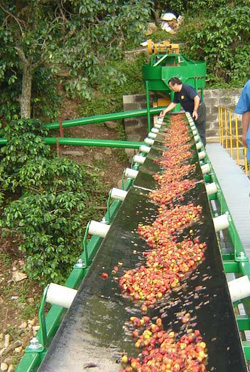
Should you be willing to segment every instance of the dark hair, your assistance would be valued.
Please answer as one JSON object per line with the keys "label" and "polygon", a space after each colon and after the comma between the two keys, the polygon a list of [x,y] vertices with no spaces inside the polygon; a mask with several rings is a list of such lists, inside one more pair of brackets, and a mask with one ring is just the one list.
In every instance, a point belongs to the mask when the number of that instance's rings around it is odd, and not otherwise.
{"label": "dark hair", "polygon": [[171,83],[171,85],[176,85],[174,84],[181,85],[182,83],[182,81],[177,77],[171,77],[173,78],[169,79],[168,83]]}

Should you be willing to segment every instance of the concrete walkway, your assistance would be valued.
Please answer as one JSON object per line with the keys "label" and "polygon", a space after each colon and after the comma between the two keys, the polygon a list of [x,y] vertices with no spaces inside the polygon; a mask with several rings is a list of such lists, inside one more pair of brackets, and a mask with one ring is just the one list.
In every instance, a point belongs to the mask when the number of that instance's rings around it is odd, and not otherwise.
{"label": "concrete walkway", "polygon": [[239,235],[245,250],[250,259],[250,196],[249,198],[250,190],[250,181],[243,171],[230,156],[224,148],[219,143],[209,143],[206,147],[207,152],[222,190]]}

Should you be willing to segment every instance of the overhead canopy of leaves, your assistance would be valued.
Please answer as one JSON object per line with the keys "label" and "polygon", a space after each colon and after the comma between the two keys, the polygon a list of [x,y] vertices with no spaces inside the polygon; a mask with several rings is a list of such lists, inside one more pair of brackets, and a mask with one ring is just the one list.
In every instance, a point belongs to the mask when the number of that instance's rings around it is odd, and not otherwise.
{"label": "overhead canopy of leaves", "polygon": [[211,17],[199,19],[196,18],[192,21],[185,24],[178,34],[178,39],[185,43],[182,47],[182,51],[194,60],[205,60],[207,64],[207,69],[211,82],[230,82],[236,84],[246,80],[250,74],[250,57],[249,44],[250,22],[250,10],[249,6],[241,6],[231,7],[225,6],[219,8]]}
{"label": "overhead canopy of leaves", "polygon": [[47,93],[48,89],[52,97],[56,95],[54,77],[59,75],[66,79],[66,92],[73,97],[77,94],[82,97],[89,98],[98,84],[104,81],[118,85],[124,82],[124,75],[116,72],[110,65],[110,59],[120,58],[127,42],[137,42],[143,38],[143,31],[150,16],[152,0],[62,0],[58,1],[38,0],[24,1],[0,0],[0,88],[4,93],[0,99],[0,116],[4,116],[10,119],[17,110],[18,103],[17,99],[21,92],[22,67],[24,63],[28,63],[33,77],[32,101],[37,113],[43,109],[48,116],[52,116],[51,103],[55,108],[55,103],[48,100]]}

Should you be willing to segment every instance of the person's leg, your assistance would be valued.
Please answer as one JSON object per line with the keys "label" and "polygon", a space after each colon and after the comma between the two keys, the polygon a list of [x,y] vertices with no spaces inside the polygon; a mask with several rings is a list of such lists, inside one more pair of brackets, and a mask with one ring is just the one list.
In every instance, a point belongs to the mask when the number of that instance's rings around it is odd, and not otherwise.
{"label": "person's leg", "polygon": [[194,121],[196,126],[202,141],[204,146],[206,146],[206,107],[204,103],[202,103],[199,107],[197,112],[198,114],[198,119]]}

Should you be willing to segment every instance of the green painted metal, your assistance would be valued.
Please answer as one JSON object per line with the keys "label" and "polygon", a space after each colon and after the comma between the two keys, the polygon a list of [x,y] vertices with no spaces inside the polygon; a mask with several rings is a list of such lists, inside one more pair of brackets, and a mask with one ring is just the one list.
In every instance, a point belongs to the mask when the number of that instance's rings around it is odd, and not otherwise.
{"label": "green painted metal", "polygon": [[45,143],[50,145],[54,145],[58,142],[60,145],[65,145],[86,146],[106,147],[119,148],[129,148],[138,149],[141,145],[145,144],[143,142],[123,141],[113,140],[91,139],[83,138],[85,139],[79,138],[65,138],[47,137],[45,138],[44,139]]}
{"label": "green painted metal", "polygon": [[243,348],[245,355],[247,361],[250,361],[250,342],[248,341],[244,341],[242,342]]}
{"label": "green painted metal", "polygon": [[150,107],[149,90],[149,85],[148,81],[145,81],[146,93],[146,98],[147,112],[147,116],[148,128],[148,132],[150,132],[151,128],[151,124]]}
{"label": "green painted metal", "polygon": [[238,324],[239,330],[239,331],[243,331],[248,330],[250,329],[250,316],[248,315],[236,315],[236,319]]}
{"label": "green painted metal", "polygon": [[[120,120],[135,117],[145,116],[149,115],[147,109],[141,109],[139,110],[133,110],[115,113],[100,115],[96,115],[94,116],[81,118],[72,120],[68,120],[62,121],[62,127],[65,128],[84,125],[105,122],[105,121],[109,121]],[[49,129],[56,129],[60,128],[60,126],[59,122],[54,122],[52,123],[44,124],[44,128],[45,127]],[[159,114],[162,108],[157,107],[155,108],[151,108],[150,110],[150,114],[153,115]]]}
{"label": "green painted metal", "polygon": [[163,57],[162,54],[156,54],[151,56],[151,60],[149,64],[143,66],[143,76],[145,81],[148,81],[149,90],[154,91],[165,91],[170,92],[168,84],[169,79],[175,76],[180,78],[183,82],[191,85],[198,90],[199,89],[203,90],[205,86],[206,68],[205,62],[195,62],[188,58],[182,54],[168,54]]}
{"label": "green painted metal", "polygon": [[[52,340],[58,329],[66,311],[67,310],[57,305],[53,305],[45,318],[44,311],[47,288],[45,288],[43,297],[41,303],[39,312],[40,328],[36,336],[42,346],[38,351],[31,351],[28,346],[23,357],[14,372],[36,372],[43,359]],[[82,268],[76,264],[65,284],[66,287],[77,289],[88,271],[89,268],[95,255],[98,250],[103,239],[94,235],[88,243],[86,247],[88,253],[83,252],[79,259],[83,262]],[[114,200],[109,206],[109,208],[104,218],[111,221],[115,216],[122,202],[118,200]],[[124,184],[124,190],[127,190],[133,182],[133,180],[129,179]],[[85,262],[86,256],[88,260],[88,266]]]}
{"label": "green painted metal", "polygon": [[240,270],[239,263],[232,260],[231,261],[227,260],[223,260],[223,264],[225,272],[226,273],[240,273]]}
{"label": "green painted metal", "polygon": [[[15,372],[35,372],[38,368],[45,354],[48,347],[58,328],[66,310],[53,304],[45,320],[44,316],[45,328],[39,330],[37,337],[43,347],[37,352],[26,350],[26,352]],[[244,250],[232,220],[230,223],[229,233],[235,250],[232,254],[223,255],[224,266],[226,272],[232,272],[250,276],[250,268],[248,260],[246,258]],[[84,250],[80,258],[83,263],[83,267],[77,267],[75,266],[65,285],[70,288],[77,288],[86,274],[101,243],[102,239],[93,235],[88,244],[84,244]],[[112,221],[118,210],[122,201],[114,200],[111,204],[109,209],[105,215],[106,221]],[[221,213],[225,213],[228,209],[227,205],[220,188],[216,196],[220,206]],[[249,329],[250,323],[248,318],[238,318],[238,323],[241,330]],[[212,170],[211,174],[203,176],[206,182],[216,182],[218,186],[219,183],[213,171]],[[243,343],[244,350],[247,360],[250,360],[250,343],[244,342]],[[126,190],[130,187],[134,180],[128,179],[125,183],[123,178],[122,183],[122,188]],[[250,309],[250,300],[245,298],[244,305],[246,308]],[[204,161],[210,163],[211,169],[213,168],[208,158]],[[46,306],[42,299],[41,307]],[[43,319],[41,314],[41,323],[43,323]],[[133,169],[137,169],[141,166],[138,166]],[[46,330],[46,335],[44,335]]]}
{"label": "green painted metal", "polygon": [[[91,139],[83,138],[85,139],[79,138],[63,138],[51,137],[48,137],[44,138],[45,143],[49,145],[55,145],[59,142],[59,145],[64,145],[85,146],[108,147],[115,148],[127,148],[138,149],[142,144],[143,146],[144,142],[124,141],[113,140]],[[7,141],[6,139],[2,138],[0,138],[0,145],[6,145]]]}

